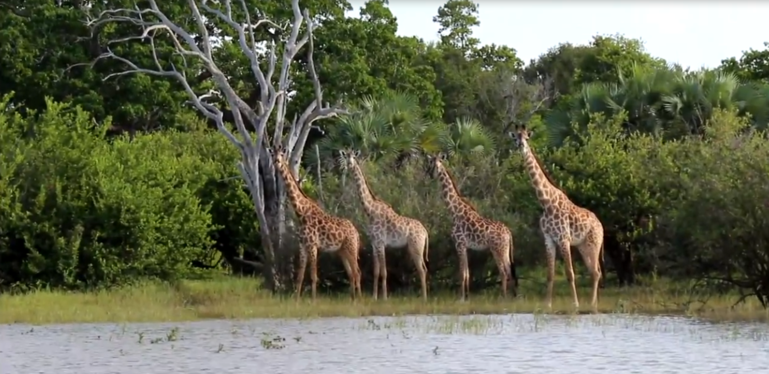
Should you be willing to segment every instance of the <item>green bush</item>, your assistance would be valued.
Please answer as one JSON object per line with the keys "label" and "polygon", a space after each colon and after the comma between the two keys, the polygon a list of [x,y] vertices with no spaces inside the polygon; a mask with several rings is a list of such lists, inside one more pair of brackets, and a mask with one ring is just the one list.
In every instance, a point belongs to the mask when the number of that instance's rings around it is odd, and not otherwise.
{"label": "green bush", "polygon": [[234,175],[235,150],[218,134],[165,132],[139,136],[132,140],[124,136],[107,141],[103,131],[110,123],[94,126],[91,116],[78,108],[49,102],[47,111],[23,117],[7,105],[0,105],[0,146],[4,156],[0,163],[2,190],[0,194],[0,259],[0,273],[6,282],[22,287],[48,286],[78,288],[115,285],[142,278],[175,279],[192,275],[191,261],[207,258],[213,245],[212,236],[228,219],[215,223],[210,212],[212,208],[235,207],[229,212],[241,212],[244,200],[235,180],[225,189],[211,189],[212,183]]}

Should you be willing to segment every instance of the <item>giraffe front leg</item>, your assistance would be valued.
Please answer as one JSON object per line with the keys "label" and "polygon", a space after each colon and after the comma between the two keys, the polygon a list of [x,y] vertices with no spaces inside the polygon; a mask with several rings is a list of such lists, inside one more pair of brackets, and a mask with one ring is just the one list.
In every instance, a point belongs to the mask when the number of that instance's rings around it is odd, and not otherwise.
{"label": "giraffe front leg", "polygon": [[316,246],[313,246],[309,248],[308,254],[310,265],[310,271],[312,286],[312,301],[316,300],[317,294],[317,287],[318,279],[317,268],[318,250]]}
{"label": "giraffe front leg", "polygon": [[463,243],[458,243],[456,248],[459,262],[459,274],[461,291],[460,292],[460,301],[466,301],[469,294],[469,283],[470,279],[467,252],[467,246]]}
{"label": "giraffe front leg", "polygon": [[296,295],[297,299],[301,298],[301,294],[302,292],[304,275],[306,270],[307,262],[308,258],[307,249],[307,245],[303,245],[300,249],[299,260],[299,265],[296,271],[296,286],[295,284],[296,291]]}
{"label": "giraffe front leg", "polygon": [[374,275],[373,286],[373,299],[376,300],[378,299],[378,294],[380,274],[380,265],[379,261],[380,261],[379,257],[374,250],[373,257],[373,271]]}
{"label": "giraffe front leg", "polygon": [[575,309],[579,309],[579,304],[575,281],[575,276],[574,272],[570,245],[570,241],[566,240],[562,240],[559,244],[559,249],[563,257],[566,268],[566,273],[567,279],[570,284],[571,289],[573,298],[573,302]]}
{"label": "giraffe front leg", "polygon": [[387,269],[385,252],[385,248],[386,247],[382,246],[376,249],[375,254],[378,259],[380,269],[382,296],[384,300],[388,300],[387,279]]}
{"label": "giraffe front leg", "polygon": [[545,236],[546,257],[547,269],[547,286],[546,303],[548,309],[552,309],[552,297],[554,280],[555,266],[556,246],[555,242],[546,235]]}

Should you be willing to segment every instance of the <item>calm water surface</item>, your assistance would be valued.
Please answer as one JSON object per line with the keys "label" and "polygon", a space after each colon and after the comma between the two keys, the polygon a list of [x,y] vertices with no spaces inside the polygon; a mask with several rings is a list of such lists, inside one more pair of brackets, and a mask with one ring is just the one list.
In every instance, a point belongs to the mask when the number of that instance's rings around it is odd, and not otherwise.
{"label": "calm water surface", "polygon": [[137,374],[200,373],[301,374],[384,373],[531,373],[713,373],[764,372],[769,366],[769,326],[762,324],[709,324],[681,318],[598,315],[573,317],[513,315],[452,317],[442,316],[357,319],[337,318],[306,320],[228,320],[162,324],[81,324],[40,326],[18,325],[0,326],[0,374],[54,373],[59,374],[115,373]]}

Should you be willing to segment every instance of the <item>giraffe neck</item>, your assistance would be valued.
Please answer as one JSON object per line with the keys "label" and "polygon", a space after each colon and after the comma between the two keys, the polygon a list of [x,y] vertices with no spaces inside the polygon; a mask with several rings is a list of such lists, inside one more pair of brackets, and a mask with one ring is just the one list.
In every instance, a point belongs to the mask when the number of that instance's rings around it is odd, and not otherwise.
{"label": "giraffe neck", "polygon": [[287,195],[296,215],[301,219],[309,213],[313,208],[317,206],[313,200],[306,196],[285,164],[281,162],[278,165],[278,170],[282,177],[287,191]]}
{"label": "giraffe neck", "polygon": [[355,162],[352,169],[355,182],[358,188],[359,195],[361,199],[364,208],[367,214],[371,215],[374,211],[376,200],[369,188],[362,171],[359,165]]}
{"label": "giraffe neck", "polygon": [[531,182],[535,190],[537,198],[542,206],[545,208],[552,204],[562,195],[561,191],[551,184],[541,167],[535,155],[527,142],[525,142],[522,148],[522,152],[524,157],[524,161],[526,169],[531,179]]}
{"label": "giraffe neck", "polygon": [[460,194],[452,178],[449,173],[445,168],[441,167],[440,172],[440,180],[442,187],[442,196],[444,200],[448,205],[448,209],[454,219],[463,219],[468,211],[472,211],[474,210],[464,199]]}

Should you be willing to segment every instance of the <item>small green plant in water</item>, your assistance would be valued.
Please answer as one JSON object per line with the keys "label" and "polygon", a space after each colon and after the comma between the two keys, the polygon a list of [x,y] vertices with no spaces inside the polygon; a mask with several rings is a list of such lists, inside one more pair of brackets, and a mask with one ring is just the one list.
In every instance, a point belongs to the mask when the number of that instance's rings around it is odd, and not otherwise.
{"label": "small green plant in water", "polygon": [[278,335],[272,336],[268,333],[263,333],[263,336],[261,340],[261,344],[263,348],[268,349],[281,349],[285,348],[285,338]]}

